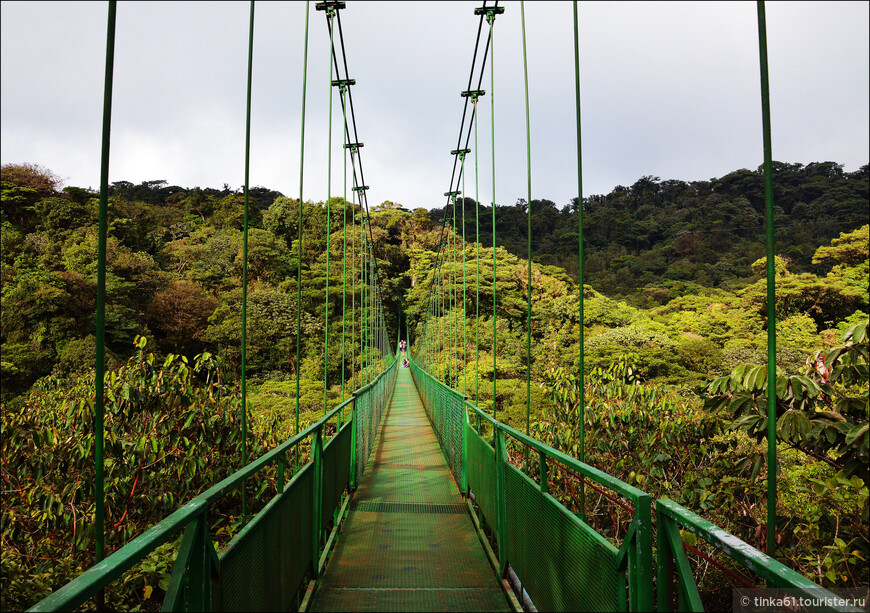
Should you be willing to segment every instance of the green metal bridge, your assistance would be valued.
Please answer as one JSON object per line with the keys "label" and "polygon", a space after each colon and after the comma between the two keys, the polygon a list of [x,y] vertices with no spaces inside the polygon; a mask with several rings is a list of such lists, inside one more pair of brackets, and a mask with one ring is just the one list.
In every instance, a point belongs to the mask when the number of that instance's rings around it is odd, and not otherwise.
{"label": "green metal bridge", "polygon": [[[324,406],[324,416],[304,430],[296,435],[253,461],[243,456],[242,467],[107,557],[103,551],[102,462],[102,409],[104,370],[105,233],[115,4],[110,2],[104,124],[97,315],[96,443],[96,565],[30,609],[34,611],[73,610],[101,593],[160,547],[181,537],[162,610],[171,611],[532,611],[637,611],[704,610],[682,534],[690,532],[757,578],[747,585],[785,588],[812,598],[831,594],[779,562],[670,500],[652,500],[648,494],[583,462],[551,447],[500,421],[460,393],[456,373],[445,376],[450,385],[433,377],[444,351],[465,347],[461,360],[468,364],[466,325],[444,325],[445,315],[458,311],[480,314],[480,302],[466,286],[466,249],[457,250],[457,232],[443,232],[425,321],[404,326],[415,331],[414,356],[392,347],[384,320],[377,267],[364,215],[351,221],[353,251],[350,261],[359,268],[364,317],[350,334],[375,355],[359,378],[349,380],[366,382],[335,407]],[[334,25],[344,2],[318,2],[328,21],[330,48],[330,87],[339,90],[344,119],[344,148],[352,167],[354,205],[367,210],[363,173],[343,40],[336,46]],[[267,474],[276,476],[277,490],[226,544],[216,545],[208,520],[217,504]],[[455,203],[464,190],[466,154],[475,151],[475,198],[477,202],[477,105],[482,96],[483,63],[474,84],[477,47],[465,99],[469,122],[464,114],[447,201],[453,203],[453,228],[458,228]],[[765,172],[768,183],[768,229],[773,232],[763,2],[758,4],[765,134]],[[486,3],[476,11],[484,34],[483,61],[494,56],[493,24],[505,7]],[[245,366],[248,159],[246,155],[242,337],[242,407],[246,407]],[[584,497],[592,492],[615,510],[606,516],[588,516]],[[578,179],[580,175],[579,72],[577,68]],[[772,236],[769,232],[769,293],[773,277]],[[347,223],[345,219],[343,268],[348,260]],[[324,341],[324,372],[330,346],[327,325]],[[250,132],[250,45],[248,79],[248,139]],[[480,240],[477,246],[476,285],[480,283]],[[493,337],[497,336],[497,307],[493,298]],[[440,266],[453,258],[452,279]],[[770,326],[771,352],[775,357],[775,326]],[[493,350],[493,387],[499,371]],[[327,278],[325,313],[329,313],[329,282]],[[582,269],[580,265],[580,310],[582,322]],[[490,70],[490,101],[496,83]],[[305,88],[303,83],[303,164]],[[455,276],[461,258],[462,282]],[[306,63],[308,10],[306,3]],[[493,142],[493,201],[495,187]]]}
{"label": "green metal bridge", "polygon": [[[691,531],[772,586],[817,598],[826,590],[674,502],[662,499],[656,502],[657,535],[654,543],[652,502],[647,494],[498,422],[411,362],[410,368],[401,368],[398,357],[385,371],[306,430],[219,483],[32,608],[36,611],[73,610],[98,594],[161,545],[184,533],[162,610],[173,611],[498,611],[515,610],[594,611],[704,610],[679,530]],[[209,507],[272,464],[286,465],[297,448],[309,444],[311,460],[286,479],[282,471],[278,494],[219,552],[208,532]],[[628,526],[617,542],[601,533],[548,493],[558,473],[612,494],[629,510]],[[525,445],[529,454],[508,454],[508,440]]]}

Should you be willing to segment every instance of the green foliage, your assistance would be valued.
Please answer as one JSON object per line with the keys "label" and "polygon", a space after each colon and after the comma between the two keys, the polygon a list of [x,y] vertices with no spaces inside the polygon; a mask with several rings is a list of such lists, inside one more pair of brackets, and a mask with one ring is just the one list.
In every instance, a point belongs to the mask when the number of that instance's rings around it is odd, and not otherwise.
{"label": "green foliage", "polygon": [[[106,543],[110,552],[239,467],[241,439],[238,392],[224,383],[225,372],[216,356],[204,352],[192,360],[171,353],[163,360],[148,352],[145,339],[138,338],[137,353],[122,366],[106,374],[105,449]],[[20,411],[4,410],[2,426],[2,478],[5,485],[2,522],[4,586],[3,609],[25,609],[90,566],[94,508],[93,421],[93,372],[66,379],[46,377],[28,394]],[[145,564],[108,596],[111,608],[140,601],[143,585],[164,586],[170,572],[173,551],[167,547],[149,564]],[[272,441],[257,437],[252,431],[248,436],[249,457],[257,457]],[[218,507],[212,517],[225,522],[226,509]]]}
{"label": "green foliage", "polygon": [[[845,472],[847,477],[860,471],[866,478],[868,455],[868,354],[867,323],[852,327],[843,338],[844,345],[819,354],[806,375],[777,376],[776,384],[777,404],[776,423],[777,438],[790,445]],[[757,440],[763,439],[767,433],[768,375],[765,366],[743,365],[734,369],[731,374],[717,379],[709,385],[707,406],[712,410],[728,410],[734,417],[732,428],[745,431]]]}

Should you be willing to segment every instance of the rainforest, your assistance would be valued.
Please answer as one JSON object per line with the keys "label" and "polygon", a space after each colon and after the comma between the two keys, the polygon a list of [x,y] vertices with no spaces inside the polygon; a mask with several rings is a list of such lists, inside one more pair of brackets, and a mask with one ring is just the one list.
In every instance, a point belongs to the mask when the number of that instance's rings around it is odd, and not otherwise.
{"label": "rainforest", "polygon": [[[361,224],[365,216],[392,348],[406,335],[412,356],[417,354],[435,274],[449,276],[462,291],[438,316],[455,331],[451,346],[442,345],[435,374],[499,419],[570,455],[577,455],[582,435],[586,462],[658,498],[670,498],[760,549],[765,533],[766,313],[764,182],[761,169],[738,169],[722,177],[690,182],[645,175],[629,186],[559,204],[543,199],[490,206],[462,196],[455,207],[432,208],[386,201],[365,212],[354,201],[304,202],[263,186],[249,189],[247,265],[247,455],[253,459],[321,417],[362,383],[361,370],[373,363],[359,337]],[[111,183],[108,215],[106,331],[106,541],[110,552],[239,467],[244,193],[235,188],[185,187],[155,181]],[[93,564],[93,429],[98,192],[64,184],[52,170],[31,163],[2,166],[2,243],[0,247],[2,371],[2,601],[3,610],[28,608]],[[870,586],[868,514],[868,280],[870,276],[870,166],[847,173],[839,163],[774,163],[778,451],[777,559],[826,588]],[[108,599],[111,606],[156,611],[168,584],[176,542],[150,555]],[[234,509],[222,508],[212,515],[214,538],[225,543],[245,521]],[[712,566],[700,583],[712,603],[724,579]],[[254,500],[276,487],[273,481],[247,493]],[[581,231],[583,243],[583,288],[579,287]],[[451,249],[436,272],[444,239]],[[528,273],[528,232],[531,236],[531,279]]]}

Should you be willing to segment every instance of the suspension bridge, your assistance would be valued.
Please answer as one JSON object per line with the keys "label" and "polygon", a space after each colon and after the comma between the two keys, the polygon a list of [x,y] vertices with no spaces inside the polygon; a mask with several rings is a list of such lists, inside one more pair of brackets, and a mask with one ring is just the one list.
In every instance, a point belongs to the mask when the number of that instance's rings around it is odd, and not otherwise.
{"label": "suspension bridge", "polygon": [[[345,2],[317,2],[316,11],[325,15],[329,36],[330,92],[337,91],[342,113],[345,178],[351,165],[353,214],[349,222],[345,206],[342,248],[343,287],[353,286],[351,306],[343,290],[341,312],[360,313],[342,327],[342,365],[347,334],[363,348],[360,372],[341,374],[342,402],[328,408],[324,381],[324,417],[300,431],[297,375],[296,435],[250,462],[243,444],[240,470],[208,489],[110,555],[105,553],[102,491],[106,235],[109,145],[116,5],[110,1],[105,88],[98,266],[96,409],[96,529],[94,566],[34,606],[33,611],[72,610],[94,599],[100,609],[103,592],[160,547],[181,537],[162,611],[531,611],[704,610],[687,551],[704,555],[684,542],[684,533],[691,532],[756,580],[740,579],[742,587],[779,587],[814,598],[831,593],[675,502],[658,499],[585,463],[582,443],[574,458],[528,435],[529,373],[526,378],[527,405],[526,432],[519,431],[478,406],[480,379],[471,382],[452,364],[480,364],[480,338],[471,339],[457,312],[480,314],[481,239],[465,235],[465,206],[457,219],[457,201],[465,197],[466,163],[473,152],[475,201],[479,201],[477,106],[487,99],[494,106],[495,23],[506,7],[486,2],[473,13],[480,23],[467,88],[459,93],[465,101],[446,204],[452,205],[452,225],[446,209],[425,319],[387,330],[370,225],[362,158],[340,16]],[[758,3],[768,217],[768,304],[773,311],[772,196],[764,4]],[[250,15],[241,350],[241,406],[246,408],[246,333],[248,190],[254,2]],[[229,543],[217,546],[208,516],[220,502],[240,490],[246,522]],[[582,201],[578,25],[575,1],[574,18],[579,193]],[[274,473],[277,493],[268,500],[245,501],[246,484],[264,479]],[[305,74],[302,93],[302,147],[299,203],[303,202],[304,128],[310,6],[305,2]],[[606,501],[615,510],[604,519],[588,515],[587,494]],[[338,345],[325,326],[324,373],[331,353]],[[495,141],[492,132],[492,194],[495,202]],[[498,374],[497,352],[492,350],[493,396]],[[768,497],[768,518],[775,517],[775,488]],[[497,338],[498,304],[493,296],[493,338]],[[328,320],[331,296],[327,275],[324,313]],[[327,269],[330,255],[331,215],[327,213]],[[770,326],[769,356],[775,356],[775,326]],[[332,161],[332,107],[330,103],[329,165]],[[583,281],[580,265],[579,302],[582,323]],[[492,207],[493,248],[496,242],[496,206]],[[767,470],[776,471],[775,451],[772,447]],[[247,410],[241,410],[242,433],[247,432]],[[581,210],[578,257],[583,255]],[[526,131],[528,140],[528,81],[526,77]],[[769,530],[767,551],[774,552],[773,533]],[[527,273],[531,284],[531,233]],[[530,324],[525,349],[530,364]],[[520,5],[525,56],[524,6]],[[260,509],[249,515],[244,509],[248,503]],[[304,240],[300,205],[299,244]],[[532,311],[530,284],[528,294],[528,321]],[[493,293],[497,266],[493,249]],[[490,81],[483,83],[488,59]],[[405,351],[401,339],[414,339]],[[581,324],[580,368],[583,372]]]}

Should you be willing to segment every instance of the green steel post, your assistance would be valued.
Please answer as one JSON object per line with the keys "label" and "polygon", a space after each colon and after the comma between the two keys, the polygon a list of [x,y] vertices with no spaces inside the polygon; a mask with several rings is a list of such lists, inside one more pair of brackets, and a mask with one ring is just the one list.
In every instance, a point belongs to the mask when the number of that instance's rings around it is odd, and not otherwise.
{"label": "green steel post", "polygon": [[[576,0],[573,3],[575,67],[575,99],[577,134],[578,212],[578,273],[579,295],[578,299],[579,311],[579,367],[578,378],[580,391],[579,414],[579,441],[578,458],[581,462],[585,462],[585,371],[584,362],[585,352],[584,345],[585,341],[584,324],[584,282],[583,267],[584,263],[583,250],[583,207],[581,125],[579,61],[579,34],[577,4]],[[581,480],[580,487],[580,497],[581,519],[586,520],[585,501],[585,482]]]}
{"label": "green steel post", "polygon": [[[245,166],[243,236],[242,304],[241,358],[242,434],[242,466],[247,465],[247,398],[246,377],[247,305],[247,282],[249,183],[250,155],[250,129],[252,74],[253,37],[254,25],[254,1],[251,0],[250,7],[247,88],[246,119]],[[246,503],[245,488],[243,484],[242,489],[242,516],[246,516]]]}
{"label": "green steel post", "polygon": [[668,612],[673,610],[673,593],[674,554],[671,550],[670,542],[666,535],[672,530],[672,521],[666,514],[657,514],[657,521],[657,571],[657,612]]}
{"label": "green steel post", "polygon": [[359,422],[357,408],[357,393],[355,390],[351,392],[353,397],[353,404],[351,414],[352,425],[351,426],[351,440],[350,463],[350,485],[351,489],[355,489],[357,485],[356,481],[357,461],[356,454],[357,444],[357,431],[359,427]]}
{"label": "green steel post", "polygon": [[532,285],[532,251],[531,247],[532,235],[531,229],[532,219],[531,161],[529,97],[527,57],[524,10],[524,2],[520,2],[521,13],[525,96],[527,153],[527,177],[528,199],[527,222],[528,273],[527,306],[527,324],[526,347],[527,360],[526,393],[526,434],[530,434],[530,375],[532,366],[531,357],[531,349],[532,305],[531,301]]}
{"label": "green steel post", "polygon": [[767,520],[766,551],[769,556],[775,556],[776,538],[776,510],[777,502],[776,479],[777,466],[776,447],[776,410],[777,406],[776,371],[776,323],[774,225],[773,190],[773,174],[771,144],[771,130],[765,8],[763,0],[759,0],[757,4],[758,19],[763,131],[765,192],[766,210],[767,298],[768,355],[767,382],[768,395],[767,430],[768,447],[767,458]]}
{"label": "green steel post", "polygon": [[468,435],[467,431],[469,427],[467,411],[465,408],[465,403],[468,399],[466,395],[462,395],[462,399],[463,413],[465,418],[461,427],[462,445],[461,483],[460,484],[460,488],[463,496],[467,494],[468,490],[468,477],[467,473],[468,455]]}
{"label": "green steel post", "polygon": [[494,441],[495,455],[497,524],[496,528],[498,549],[499,567],[499,576],[503,577],[506,569],[507,561],[507,551],[506,498],[505,467],[508,461],[503,431],[497,421],[493,426],[495,439]]}
{"label": "green steel post", "polygon": [[105,552],[104,440],[105,380],[105,307],[106,285],[107,215],[109,162],[115,33],[116,15],[116,1],[110,1],[108,8],[107,37],[102,130],[101,169],[101,181],[99,207],[98,246],[97,302],[96,309],[96,362],[94,423],[95,435],[94,445],[95,449],[95,562],[103,561]]}
{"label": "green steel post", "polygon": [[208,535],[207,522],[207,514],[203,513],[197,519],[194,527],[196,534],[192,549],[193,553],[191,557],[188,581],[188,593],[189,601],[188,606],[190,611],[204,611],[211,610],[211,555],[207,548],[212,546],[211,541]]}
{"label": "green steel post", "polygon": [[312,513],[313,513],[312,524],[312,550],[313,572],[315,578],[319,576],[319,567],[321,532],[321,522],[323,487],[323,460],[322,425],[315,430],[313,435],[312,444],[313,480],[314,478]]}
{"label": "green steel post", "polygon": [[543,451],[539,451],[539,467],[540,485],[540,489],[542,493],[546,493],[548,490],[548,469],[546,459],[546,455]]}
{"label": "green steel post", "polygon": [[631,575],[636,578],[637,594],[631,594],[632,606],[632,611],[651,611],[653,607],[653,572],[652,541],[651,534],[652,530],[651,501],[649,495],[644,494],[635,501],[635,512],[637,527],[634,537],[634,552],[635,568]]}
{"label": "green steel post", "polygon": [[[296,340],[296,388],[295,411],[295,434],[299,434],[300,392],[300,362],[301,326],[301,297],[302,243],[303,239],[302,228],[303,187],[304,171],[305,113],[306,105],[307,81],[308,36],[309,20],[309,1],[305,3],[305,24],[304,47],[302,107],[300,157],[300,178],[299,182],[300,188],[298,204],[298,242],[297,247],[298,251],[297,264],[297,317]],[[298,461],[298,447],[296,455]]]}

